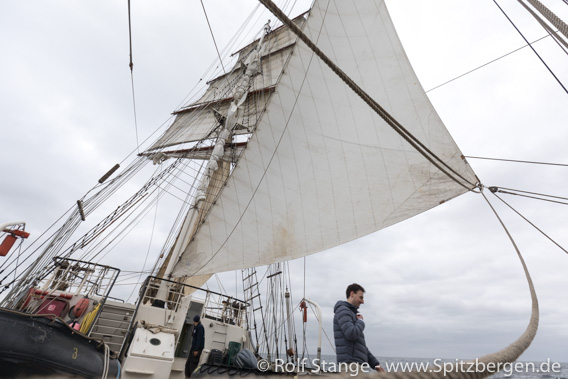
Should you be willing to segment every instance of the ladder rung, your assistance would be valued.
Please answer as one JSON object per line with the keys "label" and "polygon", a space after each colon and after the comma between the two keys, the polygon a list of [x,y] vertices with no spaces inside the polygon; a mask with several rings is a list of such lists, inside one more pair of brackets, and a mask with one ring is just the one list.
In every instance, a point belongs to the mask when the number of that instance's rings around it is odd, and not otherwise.
{"label": "ladder rung", "polygon": [[268,279],[278,275],[282,273],[282,271],[279,271],[266,277]]}
{"label": "ladder rung", "polygon": [[258,286],[258,283],[255,283],[253,284],[249,287],[244,290],[244,292],[245,292],[255,286],[259,287]]}
{"label": "ladder rung", "polygon": [[253,272],[245,278],[244,277],[243,281],[248,279],[257,273],[256,272],[255,270],[254,272]]}
{"label": "ladder rung", "polygon": [[263,308],[262,305],[257,308],[252,311],[256,311]]}
{"label": "ladder rung", "polygon": [[253,296],[248,300],[251,301],[255,298],[260,297],[260,294],[256,294],[258,295]]}

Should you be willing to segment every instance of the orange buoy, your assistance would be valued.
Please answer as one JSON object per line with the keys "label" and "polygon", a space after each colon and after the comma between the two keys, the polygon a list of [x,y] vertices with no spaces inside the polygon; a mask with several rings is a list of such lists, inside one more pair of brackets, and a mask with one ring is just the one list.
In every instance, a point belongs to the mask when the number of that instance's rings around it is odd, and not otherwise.
{"label": "orange buoy", "polygon": [[75,305],[73,309],[73,313],[76,319],[80,317],[85,313],[88,308],[90,303],[88,298],[86,297],[85,297],[81,299]]}
{"label": "orange buoy", "polygon": [[307,321],[307,309],[308,309],[307,305],[305,301],[302,301],[300,304],[300,308],[302,312],[303,310],[303,322],[306,323]]}

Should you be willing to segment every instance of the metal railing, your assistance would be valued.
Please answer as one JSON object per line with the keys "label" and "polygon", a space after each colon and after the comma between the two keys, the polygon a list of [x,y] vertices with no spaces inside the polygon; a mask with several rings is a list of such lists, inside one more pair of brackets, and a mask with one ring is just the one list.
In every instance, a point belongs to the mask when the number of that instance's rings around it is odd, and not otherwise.
{"label": "metal railing", "polygon": [[44,303],[44,299],[54,299],[58,298],[69,299],[75,296],[85,296],[91,299],[96,299],[99,303],[104,303],[116,281],[120,272],[119,269],[109,266],[67,258],[57,257],[53,257],[54,262],[53,266],[44,279],[41,280],[32,287],[19,295],[19,301],[14,302],[11,306],[15,309],[29,313],[35,313]]}
{"label": "metal railing", "polygon": [[108,296],[121,270],[110,266],[102,265],[91,262],[76,260],[68,258],[54,257],[54,274],[47,279],[40,288],[43,290],[58,290],[75,295],[85,295],[90,297],[99,296],[103,297]]}
{"label": "metal railing", "polygon": [[[248,305],[245,301],[217,292],[200,288],[180,282],[173,281],[153,276],[149,276],[145,281],[141,289],[139,298],[129,326],[125,342],[130,340],[135,328],[136,322],[136,317],[141,304],[147,304],[176,312],[180,310],[181,302],[183,297],[191,294],[192,300],[196,300],[204,304],[203,310],[200,316],[203,318],[213,319],[224,323],[244,327],[246,326],[246,309]],[[163,295],[159,295],[160,288],[164,286],[168,290],[164,301]],[[127,343],[123,343],[121,348],[120,355],[123,356],[127,347]]]}

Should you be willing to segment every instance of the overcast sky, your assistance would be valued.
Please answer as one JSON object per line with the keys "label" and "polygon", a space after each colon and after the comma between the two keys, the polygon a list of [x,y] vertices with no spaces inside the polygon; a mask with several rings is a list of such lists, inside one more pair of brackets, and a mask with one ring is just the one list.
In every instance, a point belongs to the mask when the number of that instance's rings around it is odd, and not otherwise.
{"label": "overcast sky", "polygon": [[[126,1],[4,1],[0,6],[0,151],[1,155],[0,222],[25,220],[33,236],[37,236],[93,186],[102,174],[137,148],[133,113]],[[368,237],[307,258],[304,284],[303,260],[292,262],[295,296],[299,302],[305,287],[307,296],[322,305],[326,333],[332,339],[332,309],[350,283],[358,282],[366,288],[366,302],[359,311],[365,315],[367,344],[378,357],[470,358],[497,351],[514,341],[524,331],[530,316],[530,297],[522,268],[510,242],[481,196],[471,193]],[[529,48],[525,48],[427,94],[464,155],[568,163],[568,96]],[[200,3],[196,1],[139,1],[134,2],[132,11],[135,91],[138,141],[142,141],[164,124],[217,57]],[[390,0],[386,2],[400,37],[423,87],[428,90],[525,45],[522,39],[492,1],[418,0]],[[527,263],[539,297],[540,327],[534,342],[520,359],[568,361],[568,255],[543,237],[486,191],[508,226]],[[498,186],[567,197],[567,168],[470,159],[471,166],[485,186]],[[561,245],[568,249],[566,206],[501,195],[506,200]],[[217,43],[222,49],[256,3],[252,1],[218,0],[205,3]],[[533,45],[567,87],[568,83],[568,59],[549,37]],[[544,36],[545,32],[516,1],[500,2],[530,42]],[[568,20],[568,6],[561,0],[545,0],[561,19]],[[222,274],[231,292],[236,274]],[[157,233],[152,245],[158,252],[161,233]],[[334,353],[324,339],[323,353]],[[134,268],[143,266],[139,261],[130,261]],[[317,326],[311,317],[310,328]]]}

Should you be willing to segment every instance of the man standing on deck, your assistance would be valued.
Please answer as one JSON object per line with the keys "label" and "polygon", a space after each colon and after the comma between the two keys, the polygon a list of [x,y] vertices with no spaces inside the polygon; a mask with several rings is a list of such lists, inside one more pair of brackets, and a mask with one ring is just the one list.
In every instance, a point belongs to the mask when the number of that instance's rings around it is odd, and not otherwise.
{"label": "man standing on deck", "polygon": [[185,369],[185,376],[190,377],[192,372],[197,368],[204,345],[204,328],[200,321],[200,315],[195,315],[193,319],[194,323],[194,326],[192,334],[192,342],[189,356],[186,362]]}
{"label": "man standing on deck", "polygon": [[360,305],[364,303],[364,291],[363,287],[355,283],[347,287],[346,293],[347,301],[338,301],[334,308],[334,334],[337,358],[337,363],[350,363],[354,362],[360,364],[367,363],[373,368],[379,372],[385,372],[379,362],[371,353],[366,346],[363,332],[365,325],[362,315],[357,312]]}

